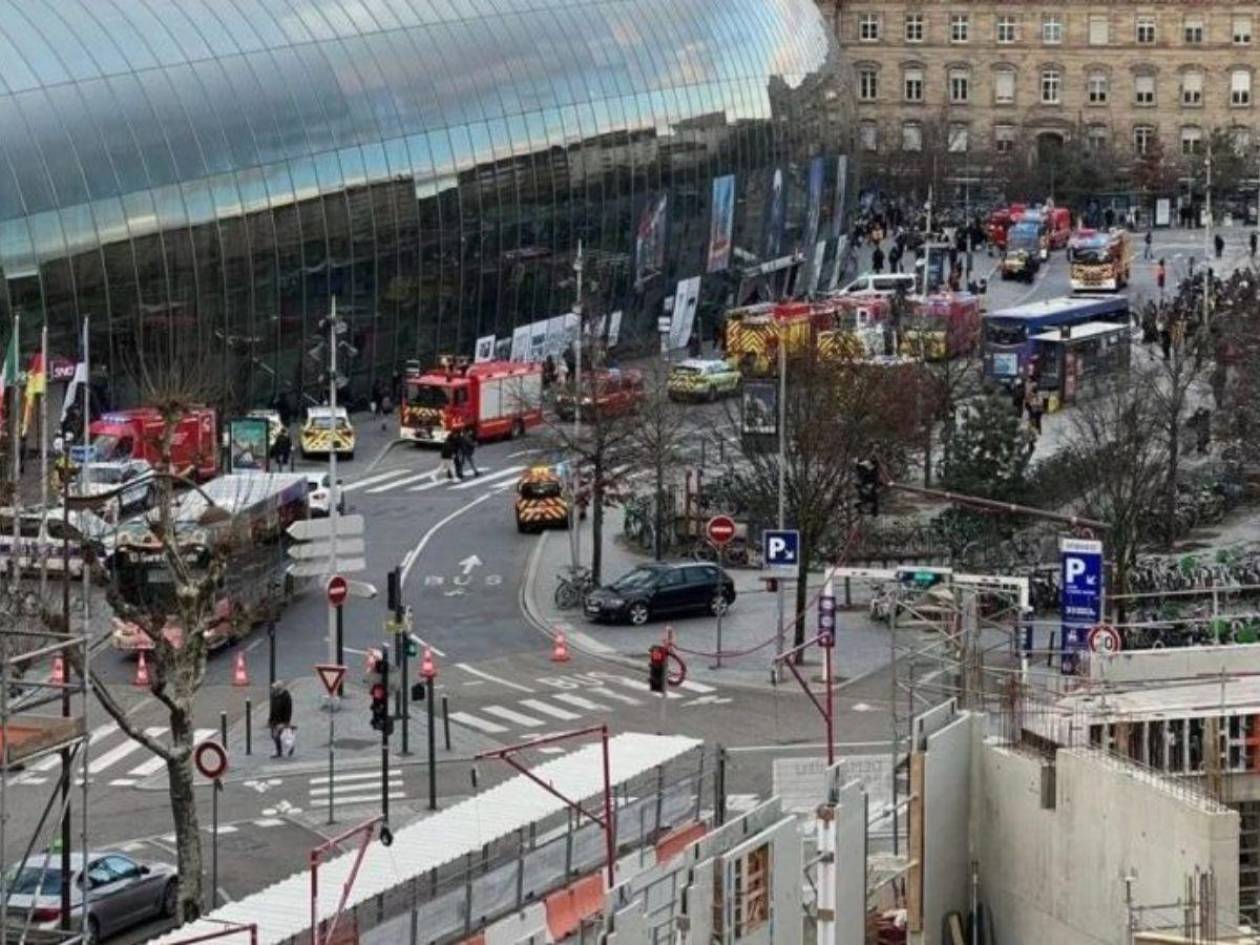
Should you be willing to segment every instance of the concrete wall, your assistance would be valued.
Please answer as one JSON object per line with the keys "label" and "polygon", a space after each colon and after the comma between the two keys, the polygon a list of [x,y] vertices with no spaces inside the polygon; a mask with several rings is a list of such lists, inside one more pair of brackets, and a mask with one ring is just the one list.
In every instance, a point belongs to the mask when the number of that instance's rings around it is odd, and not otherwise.
{"label": "concrete wall", "polygon": [[924,762],[923,813],[923,933],[921,941],[926,945],[937,945],[942,942],[942,921],[948,912],[957,911],[965,915],[969,911],[970,849],[970,813],[972,728],[975,721],[973,716],[964,714],[927,737]]}
{"label": "concrete wall", "polygon": [[991,910],[996,940],[1054,945],[1124,942],[1127,915],[1124,876],[1134,876],[1133,897],[1136,903],[1174,903],[1183,893],[1186,876],[1196,870],[1215,869],[1222,927],[1236,925],[1238,897],[1238,817],[1235,812],[1183,796],[1138,769],[1080,750],[1059,751],[1055,766],[1055,809],[1042,809],[1042,759],[989,742],[980,747],[979,778],[972,796],[973,841],[980,866],[980,899]]}
{"label": "concrete wall", "polygon": [[1163,678],[1182,678],[1198,676],[1218,676],[1222,673],[1260,673],[1260,644],[1232,644],[1234,645],[1169,648],[1149,650],[1123,651],[1113,654],[1091,654],[1089,662],[1090,676],[1094,679],[1116,683]]}

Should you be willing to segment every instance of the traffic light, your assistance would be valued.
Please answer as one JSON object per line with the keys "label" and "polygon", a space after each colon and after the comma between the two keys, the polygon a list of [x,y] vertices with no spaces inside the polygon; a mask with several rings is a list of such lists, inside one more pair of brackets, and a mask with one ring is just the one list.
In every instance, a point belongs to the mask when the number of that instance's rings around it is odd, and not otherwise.
{"label": "traffic light", "polygon": [[650,648],[649,681],[651,691],[660,693],[666,691],[666,676],[668,656],[668,651],[665,646],[655,645]]}
{"label": "traffic light", "polygon": [[389,662],[387,656],[382,655],[376,659],[372,668],[372,677],[369,688],[371,712],[371,729],[380,731],[387,737],[392,733],[393,723],[389,706]]}
{"label": "traffic light", "polygon": [[867,459],[856,462],[854,468],[856,480],[857,504],[859,512],[864,512],[876,517],[879,513],[879,499],[880,483],[879,468],[873,460]]}
{"label": "traffic light", "polygon": [[399,569],[395,568],[388,571],[387,582],[387,605],[392,615],[397,614],[402,608],[401,585]]}

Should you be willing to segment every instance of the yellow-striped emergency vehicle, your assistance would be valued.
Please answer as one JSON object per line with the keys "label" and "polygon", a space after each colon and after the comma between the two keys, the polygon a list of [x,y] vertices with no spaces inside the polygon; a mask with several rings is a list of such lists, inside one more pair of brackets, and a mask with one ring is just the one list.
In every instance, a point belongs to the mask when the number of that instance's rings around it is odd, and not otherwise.
{"label": "yellow-striped emergency vehicle", "polygon": [[518,480],[515,513],[518,531],[523,533],[540,531],[544,528],[553,527],[567,528],[569,523],[569,503],[564,495],[561,480],[552,467],[544,465],[529,467]]}
{"label": "yellow-striped emergency vehicle", "polygon": [[726,316],[725,353],[728,360],[737,365],[743,377],[767,377],[777,373],[778,345],[782,339],[789,356],[808,350],[813,342],[814,325],[811,306],[807,303],[763,303],[729,311]]}
{"label": "yellow-striped emergency vehicle", "polygon": [[308,408],[306,418],[301,430],[300,445],[303,456],[327,455],[330,451],[353,460],[355,450],[356,434],[346,409],[342,407],[333,408],[321,406]]}

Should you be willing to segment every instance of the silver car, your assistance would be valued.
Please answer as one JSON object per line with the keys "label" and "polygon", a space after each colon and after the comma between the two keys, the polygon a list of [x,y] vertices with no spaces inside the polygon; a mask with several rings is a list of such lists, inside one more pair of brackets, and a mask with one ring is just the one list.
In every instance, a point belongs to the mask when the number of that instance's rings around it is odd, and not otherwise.
{"label": "silver car", "polygon": [[[156,917],[174,917],[178,903],[177,869],[167,864],[143,865],[119,851],[92,851],[88,859],[87,880],[89,889],[87,943],[94,943],[121,930]],[[60,927],[61,891],[60,853],[34,855],[19,874],[16,866],[10,867],[6,875],[6,885],[10,892],[6,939],[18,940],[29,916],[29,929],[52,930]],[[70,857],[72,879],[70,928],[77,930],[81,920],[84,879],[82,854],[72,853]]]}

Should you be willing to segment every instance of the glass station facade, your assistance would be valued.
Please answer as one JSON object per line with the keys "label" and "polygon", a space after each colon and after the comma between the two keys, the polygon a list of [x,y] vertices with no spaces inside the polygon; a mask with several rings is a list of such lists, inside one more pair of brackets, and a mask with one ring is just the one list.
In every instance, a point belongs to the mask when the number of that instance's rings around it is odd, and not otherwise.
{"label": "glass station facade", "polygon": [[[835,43],[812,0],[165,0],[0,0],[0,337],[20,311],[23,357],[33,352],[46,319],[52,355],[74,359],[83,317],[89,316],[94,363],[115,367],[146,327],[159,326],[197,344],[209,365],[222,364],[226,406],[253,406],[314,389],[319,368],[305,354],[334,296],[357,353],[344,368],[357,395],[392,377],[406,360],[471,352],[478,337],[510,338],[515,327],[569,311],[574,301],[573,257],[580,239],[587,260],[588,312],[622,312],[622,342],[649,335],[679,281],[701,276],[701,304],[731,295],[731,271],[794,254],[813,266],[815,283],[833,269],[845,195]],[[110,371],[112,401],[124,407],[135,397],[117,369]]]}

